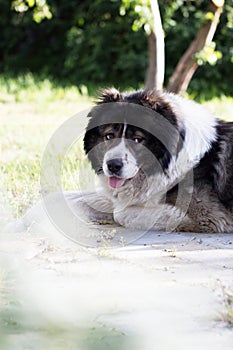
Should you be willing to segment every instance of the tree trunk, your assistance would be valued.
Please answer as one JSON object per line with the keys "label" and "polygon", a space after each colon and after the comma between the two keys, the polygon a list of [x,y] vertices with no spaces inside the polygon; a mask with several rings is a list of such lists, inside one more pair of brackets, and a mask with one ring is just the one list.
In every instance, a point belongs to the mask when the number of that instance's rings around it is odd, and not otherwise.
{"label": "tree trunk", "polygon": [[146,76],[145,87],[148,89],[152,89],[155,87],[156,83],[156,59],[156,38],[154,33],[153,31],[149,34],[148,39],[148,55],[149,53],[148,62],[148,66]]}
{"label": "tree trunk", "polygon": [[176,93],[181,93],[185,92],[192,78],[192,77],[198,66],[197,62],[195,60],[195,54],[202,50],[205,46],[210,44],[212,40],[216,30],[222,10],[224,4],[224,0],[212,0],[207,9],[207,13],[210,12],[214,15],[212,20],[206,20],[202,26],[198,31],[196,37],[187,50],[181,58],[176,67],[174,72],[169,81],[167,88],[168,91]]}
{"label": "tree trunk", "polygon": [[145,88],[150,89],[156,88],[158,90],[162,90],[163,86],[164,78],[165,65],[164,42],[164,34],[161,19],[159,8],[158,1],[154,0],[150,0],[152,10],[154,19],[153,28],[148,38],[148,43],[149,59],[146,78],[145,83]]}

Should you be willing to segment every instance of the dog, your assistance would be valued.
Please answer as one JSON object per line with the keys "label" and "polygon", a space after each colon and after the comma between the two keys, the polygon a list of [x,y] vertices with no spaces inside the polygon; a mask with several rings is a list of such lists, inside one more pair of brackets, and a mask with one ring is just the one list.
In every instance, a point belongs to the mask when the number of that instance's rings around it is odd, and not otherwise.
{"label": "dog", "polygon": [[[144,230],[211,233],[233,232],[233,122],[226,122],[219,120],[200,104],[171,93],[145,90],[122,93],[114,88],[110,88],[102,91],[97,102],[88,115],[88,122],[83,141],[85,152],[99,180],[99,187],[94,191],[81,191],[65,192],[64,197],[74,212],[79,216],[89,222],[122,226],[130,230]],[[33,211],[29,211],[21,222],[30,224],[38,210],[38,206]],[[55,199],[51,207],[54,209],[59,200]],[[63,213],[62,209],[57,217],[62,218]]]}
{"label": "dog", "polygon": [[129,229],[149,229],[167,231],[212,232],[233,232],[233,123],[218,120],[207,110],[201,105],[171,93],[141,90],[135,92],[121,93],[113,88],[103,91],[97,106],[93,108],[89,115],[89,121],[84,139],[84,148],[92,165],[100,180],[100,188],[95,200],[100,211],[94,210],[91,214],[99,220],[114,222]]}

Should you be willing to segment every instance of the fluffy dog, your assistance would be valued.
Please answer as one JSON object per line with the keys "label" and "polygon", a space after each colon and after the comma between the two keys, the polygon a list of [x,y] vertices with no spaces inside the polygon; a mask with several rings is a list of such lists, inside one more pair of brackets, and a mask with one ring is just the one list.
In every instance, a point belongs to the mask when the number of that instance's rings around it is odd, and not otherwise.
{"label": "fluffy dog", "polygon": [[233,123],[220,121],[202,106],[194,102],[169,93],[161,93],[154,91],[138,91],[130,93],[121,93],[115,89],[108,89],[103,91],[97,106],[93,108],[89,115],[89,122],[84,139],[84,148],[93,167],[100,179],[100,187],[96,200],[98,210],[91,210],[90,217],[109,222],[115,222],[125,227],[133,229],[147,229],[173,231],[212,232],[233,232]]}
{"label": "fluffy dog", "polygon": [[[64,193],[64,197],[77,215],[95,223],[106,224],[117,224],[132,230],[180,231],[199,232],[233,232],[233,123],[218,120],[202,106],[194,102],[169,93],[142,90],[128,93],[121,93],[113,88],[103,91],[97,104],[90,112],[88,116],[88,124],[84,138],[84,149],[99,179],[100,186],[93,192],[74,192]],[[28,226],[38,212],[38,207],[25,215],[22,221]],[[55,199],[51,208],[55,208],[59,200]],[[62,220],[63,210],[56,217]]]}

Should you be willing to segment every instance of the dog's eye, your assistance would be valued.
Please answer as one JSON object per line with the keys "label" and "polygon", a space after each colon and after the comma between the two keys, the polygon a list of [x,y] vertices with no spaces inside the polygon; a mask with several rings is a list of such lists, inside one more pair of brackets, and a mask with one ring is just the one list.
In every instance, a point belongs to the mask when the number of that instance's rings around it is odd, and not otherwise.
{"label": "dog's eye", "polygon": [[110,140],[114,139],[115,136],[114,133],[109,133],[107,134],[106,134],[104,138],[106,139],[104,140]]}
{"label": "dog's eye", "polygon": [[136,143],[140,143],[144,140],[143,137],[138,136],[134,136],[136,137],[133,137],[133,141]]}

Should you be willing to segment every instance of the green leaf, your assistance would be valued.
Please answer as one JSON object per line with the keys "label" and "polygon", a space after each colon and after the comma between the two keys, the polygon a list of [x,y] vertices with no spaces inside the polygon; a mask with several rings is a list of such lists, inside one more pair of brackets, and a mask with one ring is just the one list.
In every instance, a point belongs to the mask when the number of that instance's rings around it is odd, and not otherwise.
{"label": "green leaf", "polygon": [[33,7],[35,4],[35,0],[27,0],[27,2],[29,6],[29,7]]}

